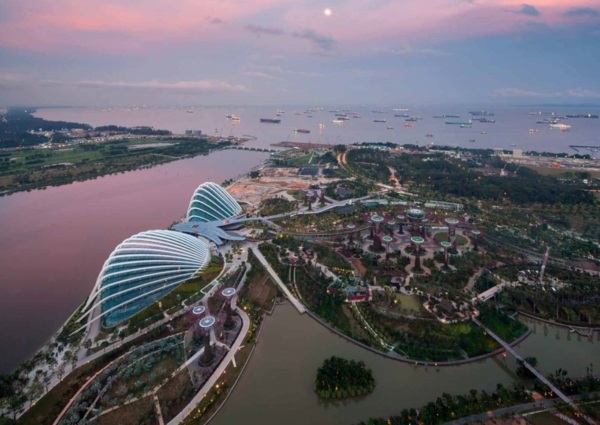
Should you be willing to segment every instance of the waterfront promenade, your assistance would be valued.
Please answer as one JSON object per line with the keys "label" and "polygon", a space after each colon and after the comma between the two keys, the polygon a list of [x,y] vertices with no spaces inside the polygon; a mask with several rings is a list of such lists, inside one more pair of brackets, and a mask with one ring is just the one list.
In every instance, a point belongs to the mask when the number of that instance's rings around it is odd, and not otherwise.
{"label": "waterfront promenade", "polygon": [[242,328],[238,336],[230,348],[227,354],[220,364],[186,407],[180,411],[178,415],[168,422],[168,425],[174,425],[178,424],[191,414],[198,404],[208,393],[221,377],[221,376],[231,362],[236,365],[234,357],[240,348],[243,341],[250,327],[250,318],[243,310],[238,308],[237,311],[242,320]]}

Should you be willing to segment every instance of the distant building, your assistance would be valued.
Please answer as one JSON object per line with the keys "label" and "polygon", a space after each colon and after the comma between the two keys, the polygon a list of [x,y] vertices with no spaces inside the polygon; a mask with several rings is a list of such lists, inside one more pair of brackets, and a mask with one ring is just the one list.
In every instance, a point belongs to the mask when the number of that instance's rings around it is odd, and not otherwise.
{"label": "distant building", "polygon": [[449,210],[462,211],[463,207],[463,205],[459,203],[454,203],[442,201],[436,201],[430,200],[432,201],[427,201],[424,205],[425,207],[430,208],[436,208],[445,209]]}
{"label": "distant building", "polygon": [[513,149],[512,152],[512,156],[515,158],[521,158],[523,157],[523,153],[522,149]]}
{"label": "distant building", "polygon": [[342,198],[350,197],[354,193],[353,190],[348,188],[344,186],[338,186],[335,191],[338,196]]}
{"label": "distant building", "polygon": [[202,135],[202,131],[200,130],[185,130],[185,135],[189,137],[201,137]]}

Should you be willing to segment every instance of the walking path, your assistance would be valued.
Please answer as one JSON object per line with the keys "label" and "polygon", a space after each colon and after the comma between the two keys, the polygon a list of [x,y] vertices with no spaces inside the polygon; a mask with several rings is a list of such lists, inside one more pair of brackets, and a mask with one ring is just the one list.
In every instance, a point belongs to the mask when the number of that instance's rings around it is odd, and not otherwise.
{"label": "walking path", "polygon": [[277,274],[272,268],[260,251],[258,247],[254,247],[253,251],[255,255],[259,261],[265,268],[271,276],[274,282],[276,282],[280,288],[285,294],[292,304],[298,311],[301,314],[305,313],[306,310],[304,306],[291,292],[285,285],[281,280]]}
{"label": "walking path", "polygon": [[[59,365],[55,366],[52,370],[46,365],[46,369],[50,374],[51,379],[45,392],[25,409],[18,414],[17,417],[21,416],[31,408],[37,401],[48,393],[66,377],[76,369],[136,339],[154,329],[167,323],[177,317],[186,313],[201,303],[206,304],[206,300],[214,293],[218,286],[214,284],[201,300],[184,307],[170,316],[164,318],[159,321],[124,338],[86,357],[87,350],[80,345],[73,354],[77,356],[78,360],[75,365],[71,362],[64,362],[65,366],[65,371],[60,379],[57,373]],[[231,265],[224,261],[223,268],[220,273],[212,282],[218,281],[229,268]],[[59,418],[64,414],[74,399],[75,395],[69,402],[66,408],[61,414]],[[86,337],[90,338],[89,333]]]}
{"label": "walking path", "polygon": [[[551,399],[544,399],[533,402],[521,404],[480,413],[461,418],[451,421],[446,422],[442,425],[465,425],[480,422],[491,418],[504,416],[520,412],[531,411],[522,416],[528,416],[545,411],[547,410],[556,415],[554,411],[549,409],[560,399],[558,398]],[[572,397],[579,400],[581,399],[581,395],[577,395]],[[538,410],[529,411],[533,409],[540,409]]]}
{"label": "walking path", "polygon": [[242,328],[236,340],[231,347],[229,351],[218,367],[213,373],[186,407],[180,411],[178,415],[168,422],[168,425],[177,425],[193,412],[199,402],[207,395],[210,390],[218,381],[230,362],[234,361],[234,356],[240,348],[243,341],[250,327],[250,317],[241,309],[236,309],[242,320]]}

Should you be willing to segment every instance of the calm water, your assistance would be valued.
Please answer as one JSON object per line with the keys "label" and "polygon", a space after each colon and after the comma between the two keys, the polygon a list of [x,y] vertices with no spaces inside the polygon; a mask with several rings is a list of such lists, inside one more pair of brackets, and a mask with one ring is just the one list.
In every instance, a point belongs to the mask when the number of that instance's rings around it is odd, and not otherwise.
{"label": "calm water", "polygon": [[[444,392],[462,394],[474,389],[493,391],[497,383],[510,384],[514,378],[515,361],[508,359],[489,359],[467,365],[446,368],[418,367],[387,359],[367,351],[333,334],[306,316],[301,316],[288,304],[276,308],[274,314],[266,320],[259,341],[252,358],[226,405],[212,421],[210,425],[243,424],[342,424],[347,425],[375,416],[384,416],[397,413],[406,407],[418,407],[436,398]],[[517,349],[525,355],[537,355],[542,373],[549,374],[560,366],[576,376],[585,373],[585,368],[592,360],[600,358],[600,340],[590,341],[569,336],[565,329],[544,325],[537,323],[534,332]],[[316,371],[324,359],[332,355],[364,361],[373,371],[377,384],[375,391],[359,400],[343,402],[321,402],[315,394],[312,386]]]}
{"label": "calm water", "polygon": [[[407,114],[423,117],[421,121],[413,122],[411,128],[404,127],[405,118],[395,118],[390,106],[377,108],[387,113],[372,113],[373,108],[352,107],[362,118],[352,119],[341,125],[331,123],[335,117],[333,112],[323,111],[312,112],[312,118],[294,113],[304,111],[306,107],[286,107],[280,124],[261,124],[258,119],[275,117],[276,107],[233,107],[195,108],[191,114],[185,109],[167,109],[107,110],[83,108],[57,109],[40,109],[35,115],[50,120],[63,120],[86,123],[96,126],[112,124],[127,126],[145,125],[180,132],[190,129],[201,130],[208,135],[239,136],[250,134],[259,138],[250,145],[266,147],[272,143],[289,140],[296,141],[309,141],[333,144],[349,144],[359,142],[392,142],[401,144],[410,143],[446,145],[456,145],[469,148],[496,148],[513,149],[512,143],[525,150],[575,153],[568,145],[599,145],[597,134],[600,130],[600,119],[571,119],[564,122],[573,126],[570,132],[564,132],[550,129],[548,125],[535,124],[550,115],[528,115],[532,108],[519,107],[490,109],[495,115],[496,124],[473,122],[472,128],[463,129],[456,125],[446,125],[444,121],[467,121],[470,117],[467,111],[482,109],[478,107],[412,108]],[[555,112],[559,115],[585,113],[600,114],[600,108],[542,108],[546,112]],[[461,118],[435,119],[433,115],[458,114]],[[235,125],[225,117],[230,113],[242,118]],[[310,134],[294,133],[297,128],[311,130]],[[537,128],[541,132],[532,134],[528,133],[528,128]],[[374,123],[372,119],[386,119],[387,123]],[[324,129],[319,131],[319,122],[325,125]],[[425,134],[434,134],[431,139]],[[388,131],[387,126],[395,127]]]}
{"label": "calm water", "polygon": [[[247,170],[264,158],[265,154],[232,151],[213,154],[142,170],[30,193],[22,193],[0,198],[0,326],[0,372],[9,370],[28,357],[48,339],[88,294],[104,261],[118,243],[139,231],[165,227],[184,213],[193,190],[204,181],[220,182]],[[510,147],[512,142],[524,149],[552,151],[569,151],[568,144],[594,144],[600,125],[598,119],[573,119],[568,121],[573,127],[571,132],[563,133],[533,124],[539,117],[528,115],[529,108],[495,109],[497,124],[474,123],[470,130],[444,124],[445,119],[433,119],[432,115],[456,113],[467,119],[467,111],[474,108],[415,109],[408,113],[424,117],[411,128],[404,128],[404,118],[394,118],[393,113],[375,114],[368,108],[355,108],[362,118],[349,121],[340,126],[331,123],[334,114],[326,111],[314,112],[312,118],[294,114],[295,108],[288,108],[279,125],[259,124],[259,117],[273,117],[277,108],[262,107],[240,108],[197,108],[190,114],[184,109],[101,110],[84,108],[39,110],[37,115],[49,119],[76,121],[97,125],[115,124],[128,126],[145,125],[181,132],[187,129],[199,129],[209,134],[242,136],[248,134],[259,137],[251,145],[266,147],[271,143],[286,140],[313,141],[333,144],[340,143],[390,141],[400,143],[431,142],[473,147]],[[555,109],[558,114],[599,113],[598,109]],[[240,115],[241,121],[233,127],[226,114]],[[310,129],[311,134],[294,134],[294,128]],[[531,127],[540,127],[541,133],[530,135],[526,130]],[[373,118],[389,120],[386,124],[373,123]],[[323,123],[326,127],[319,133],[318,123]],[[430,132],[435,138],[424,138]]]}
{"label": "calm water", "polygon": [[0,372],[6,372],[28,358],[49,338],[88,295],[104,262],[115,247],[123,240],[139,231],[165,228],[185,213],[192,193],[197,186],[206,181],[220,182],[248,170],[265,158],[267,154],[237,151],[219,151],[212,154],[162,165],[149,169],[108,176],[64,186],[0,197],[0,348]]}

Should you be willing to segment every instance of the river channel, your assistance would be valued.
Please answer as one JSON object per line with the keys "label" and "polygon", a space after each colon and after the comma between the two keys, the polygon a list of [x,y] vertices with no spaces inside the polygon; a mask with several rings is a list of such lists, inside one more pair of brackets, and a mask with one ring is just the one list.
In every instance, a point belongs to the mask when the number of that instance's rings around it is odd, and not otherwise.
{"label": "river channel", "polygon": [[0,198],[0,348],[0,373],[7,372],[28,358],[55,333],[60,326],[88,295],[105,260],[120,242],[140,231],[166,228],[185,213],[195,187],[206,181],[221,182],[249,170],[269,155],[264,153],[227,150],[169,163],[150,168],[123,173],[63,186],[14,194]]}
{"label": "river channel", "polygon": [[[273,315],[266,318],[257,346],[247,367],[227,403],[212,421],[210,425],[243,424],[303,424],[352,424],[370,417],[391,415],[400,412],[403,408],[418,407],[436,398],[444,392],[462,394],[474,389],[493,391],[497,383],[510,384],[516,377],[514,360],[500,356],[457,367],[420,367],[388,359],[367,351],[327,330],[306,315],[299,315],[289,303],[275,308]],[[592,340],[569,333],[568,329],[531,321],[525,321],[534,331],[516,349],[523,354],[537,356],[540,370],[546,375],[561,367],[574,376],[584,374],[591,361],[600,358],[600,341],[597,334]],[[373,393],[355,401],[339,402],[321,402],[313,391],[313,382],[316,371],[325,358],[332,355],[363,361],[373,370],[377,385]]]}

